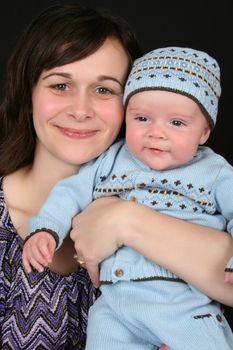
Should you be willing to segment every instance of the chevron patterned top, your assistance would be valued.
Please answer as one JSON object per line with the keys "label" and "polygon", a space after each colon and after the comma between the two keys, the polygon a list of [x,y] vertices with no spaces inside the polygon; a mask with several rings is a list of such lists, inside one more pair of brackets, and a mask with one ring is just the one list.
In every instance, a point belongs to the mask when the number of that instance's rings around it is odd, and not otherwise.
{"label": "chevron patterned top", "polygon": [[0,178],[0,349],[5,350],[73,350],[84,350],[86,335],[87,316],[88,310],[96,296],[96,292],[93,288],[87,274],[86,270],[82,269],[67,276],[62,276],[47,269],[42,273],[34,272],[28,275],[24,272],[21,255],[23,242],[17,233],[11,221],[7,207],[5,203],[2,188],[2,178]]}

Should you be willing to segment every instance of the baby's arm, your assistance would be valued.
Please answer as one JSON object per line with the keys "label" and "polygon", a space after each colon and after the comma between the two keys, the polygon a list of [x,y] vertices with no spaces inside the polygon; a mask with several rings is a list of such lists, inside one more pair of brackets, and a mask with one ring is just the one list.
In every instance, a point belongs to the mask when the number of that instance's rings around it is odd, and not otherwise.
{"label": "baby's arm", "polygon": [[24,244],[23,255],[23,264],[26,271],[31,273],[31,266],[40,272],[44,271],[44,267],[48,265],[52,260],[55,249],[60,247],[66,235],[69,233],[73,216],[85,208],[92,200],[93,185],[96,167],[96,166],[90,163],[86,165],[79,174],[72,176],[61,181],[54,187],[50,193],[48,198],[40,210],[39,215],[32,217],[29,221],[29,233]]}
{"label": "baby's arm", "polygon": [[33,266],[38,272],[42,272],[47,265],[52,261],[53,256],[56,246],[56,242],[53,236],[47,232],[41,231],[31,236],[25,241],[22,255],[23,263],[26,272],[29,273],[31,272]]}
{"label": "baby's arm", "polygon": [[52,235],[56,243],[56,248],[60,247],[70,230],[73,217],[85,208],[92,200],[92,193],[93,185],[87,171],[84,171],[58,182],[50,193],[46,201],[40,210],[38,215],[29,219],[29,234],[27,238],[36,235],[38,231],[45,231]]}
{"label": "baby's arm", "polygon": [[42,272],[47,265],[51,263],[55,249],[61,245],[65,236],[67,235],[70,229],[73,216],[79,212],[78,197],[78,191],[75,186],[77,182],[79,183],[77,175],[59,182],[52,190],[48,198],[40,210],[39,215],[30,218],[29,223],[29,233],[25,240],[23,252],[22,256],[24,268],[27,273],[31,272],[33,266],[38,272]]}
{"label": "baby's arm", "polygon": [[74,215],[80,212],[83,208],[83,203],[82,199],[85,198],[82,192],[83,185],[82,184],[82,178],[78,174],[71,177],[65,179],[57,183],[50,193],[46,201],[40,210],[38,215],[30,218],[29,223],[29,236],[37,235],[37,231],[45,231],[51,233],[56,242],[56,247],[59,248],[63,242],[64,239],[70,231],[72,219]]}
{"label": "baby's arm", "polygon": [[79,183],[76,179],[77,175],[72,178],[68,178],[60,182],[54,187],[45,203],[40,210],[39,215],[30,218],[29,223],[29,234],[26,238],[24,245],[23,253],[22,257],[25,270],[27,273],[31,273],[31,267],[34,267],[38,272],[42,272],[44,269],[52,260],[55,249],[61,245],[64,238],[70,230],[71,222],[73,215],[79,212],[78,207],[78,202],[76,196],[78,196],[78,192],[75,187],[76,182]]}

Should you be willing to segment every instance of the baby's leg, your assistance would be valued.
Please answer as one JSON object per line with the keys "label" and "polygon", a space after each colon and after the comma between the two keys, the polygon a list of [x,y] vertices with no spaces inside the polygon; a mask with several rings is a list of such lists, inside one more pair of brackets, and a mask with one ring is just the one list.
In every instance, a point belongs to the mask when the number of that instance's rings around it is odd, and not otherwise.
{"label": "baby's leg", "polygon": [[205,350],[209,349],[214,350],[233,350],[233,334],[226,320],[221,311],[219,304],[214,302],[205,295],[191,287],[186,283],[170,281],[151,281],[149,282],[138,282],[133,289],[135,293],[135,299],[138,299],[138,310],[134,312],[135,320],[141,321],[144,328],[151,335],[152,343],[159,339],[168,346],[170,350],[178,350],[182,349],[186,350]]}
{"label": "baby's leg", "polygon": [[91,308],[89,314],[88,319],[87,336],[87,340],[85,350],[143,350],[154,350],[158,348],[141,339],[136,336],[129,330],[117,315],[105,302],[103,296],[100,296]]}

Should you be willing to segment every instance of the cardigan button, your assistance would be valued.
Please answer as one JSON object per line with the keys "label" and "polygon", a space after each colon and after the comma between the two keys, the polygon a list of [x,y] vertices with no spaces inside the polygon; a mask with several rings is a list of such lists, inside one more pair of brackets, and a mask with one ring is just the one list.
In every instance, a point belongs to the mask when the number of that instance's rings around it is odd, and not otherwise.
{"label": "cardigan button", "polygon": [[222,318],[221,315],[217,314],[216,317],[217,321],[222,322]]}
{"label": "cardigan button", "polygon": [[117,269],[116,269],[114,273],[116,277],[121,277],[125,274],[124,273],[123,269],[119,269],[121,268]]}

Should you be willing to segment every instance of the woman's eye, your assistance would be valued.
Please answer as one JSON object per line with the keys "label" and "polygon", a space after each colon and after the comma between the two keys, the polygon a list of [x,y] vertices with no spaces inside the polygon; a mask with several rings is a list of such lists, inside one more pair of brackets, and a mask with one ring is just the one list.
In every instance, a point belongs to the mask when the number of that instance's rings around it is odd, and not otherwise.
{"label": "woman's eye", "polygon": [[108,95],[112,95],[113,93],[113,91],[107,88],[103,87],[98,87],[96,90],[99,94],[107,96]]}
{"label": "woman's eye", "polygon": [[95,87],[95,91],[99,96],[100,97],[104,99],[110,99],[114,97],[121,96],[122,96],[122,91],[120,91],[120,88],[118,92],[117,89],[112,89],[101,86],[96,88]]}
{"label": "woman's eye", "polygon": [[58,83],[60,84],[55,84],[51,85],[51,88],[59,91],[66,91],[68,87],[67,88],[67,84],[63,83]]}
{"label": "woman's eye", "polygon": [[68,89],[68,88],[67,84],[63,83],[58,83],[60,84],[52,84],[48,87],[55,91],[60,92],[67,91]]}

